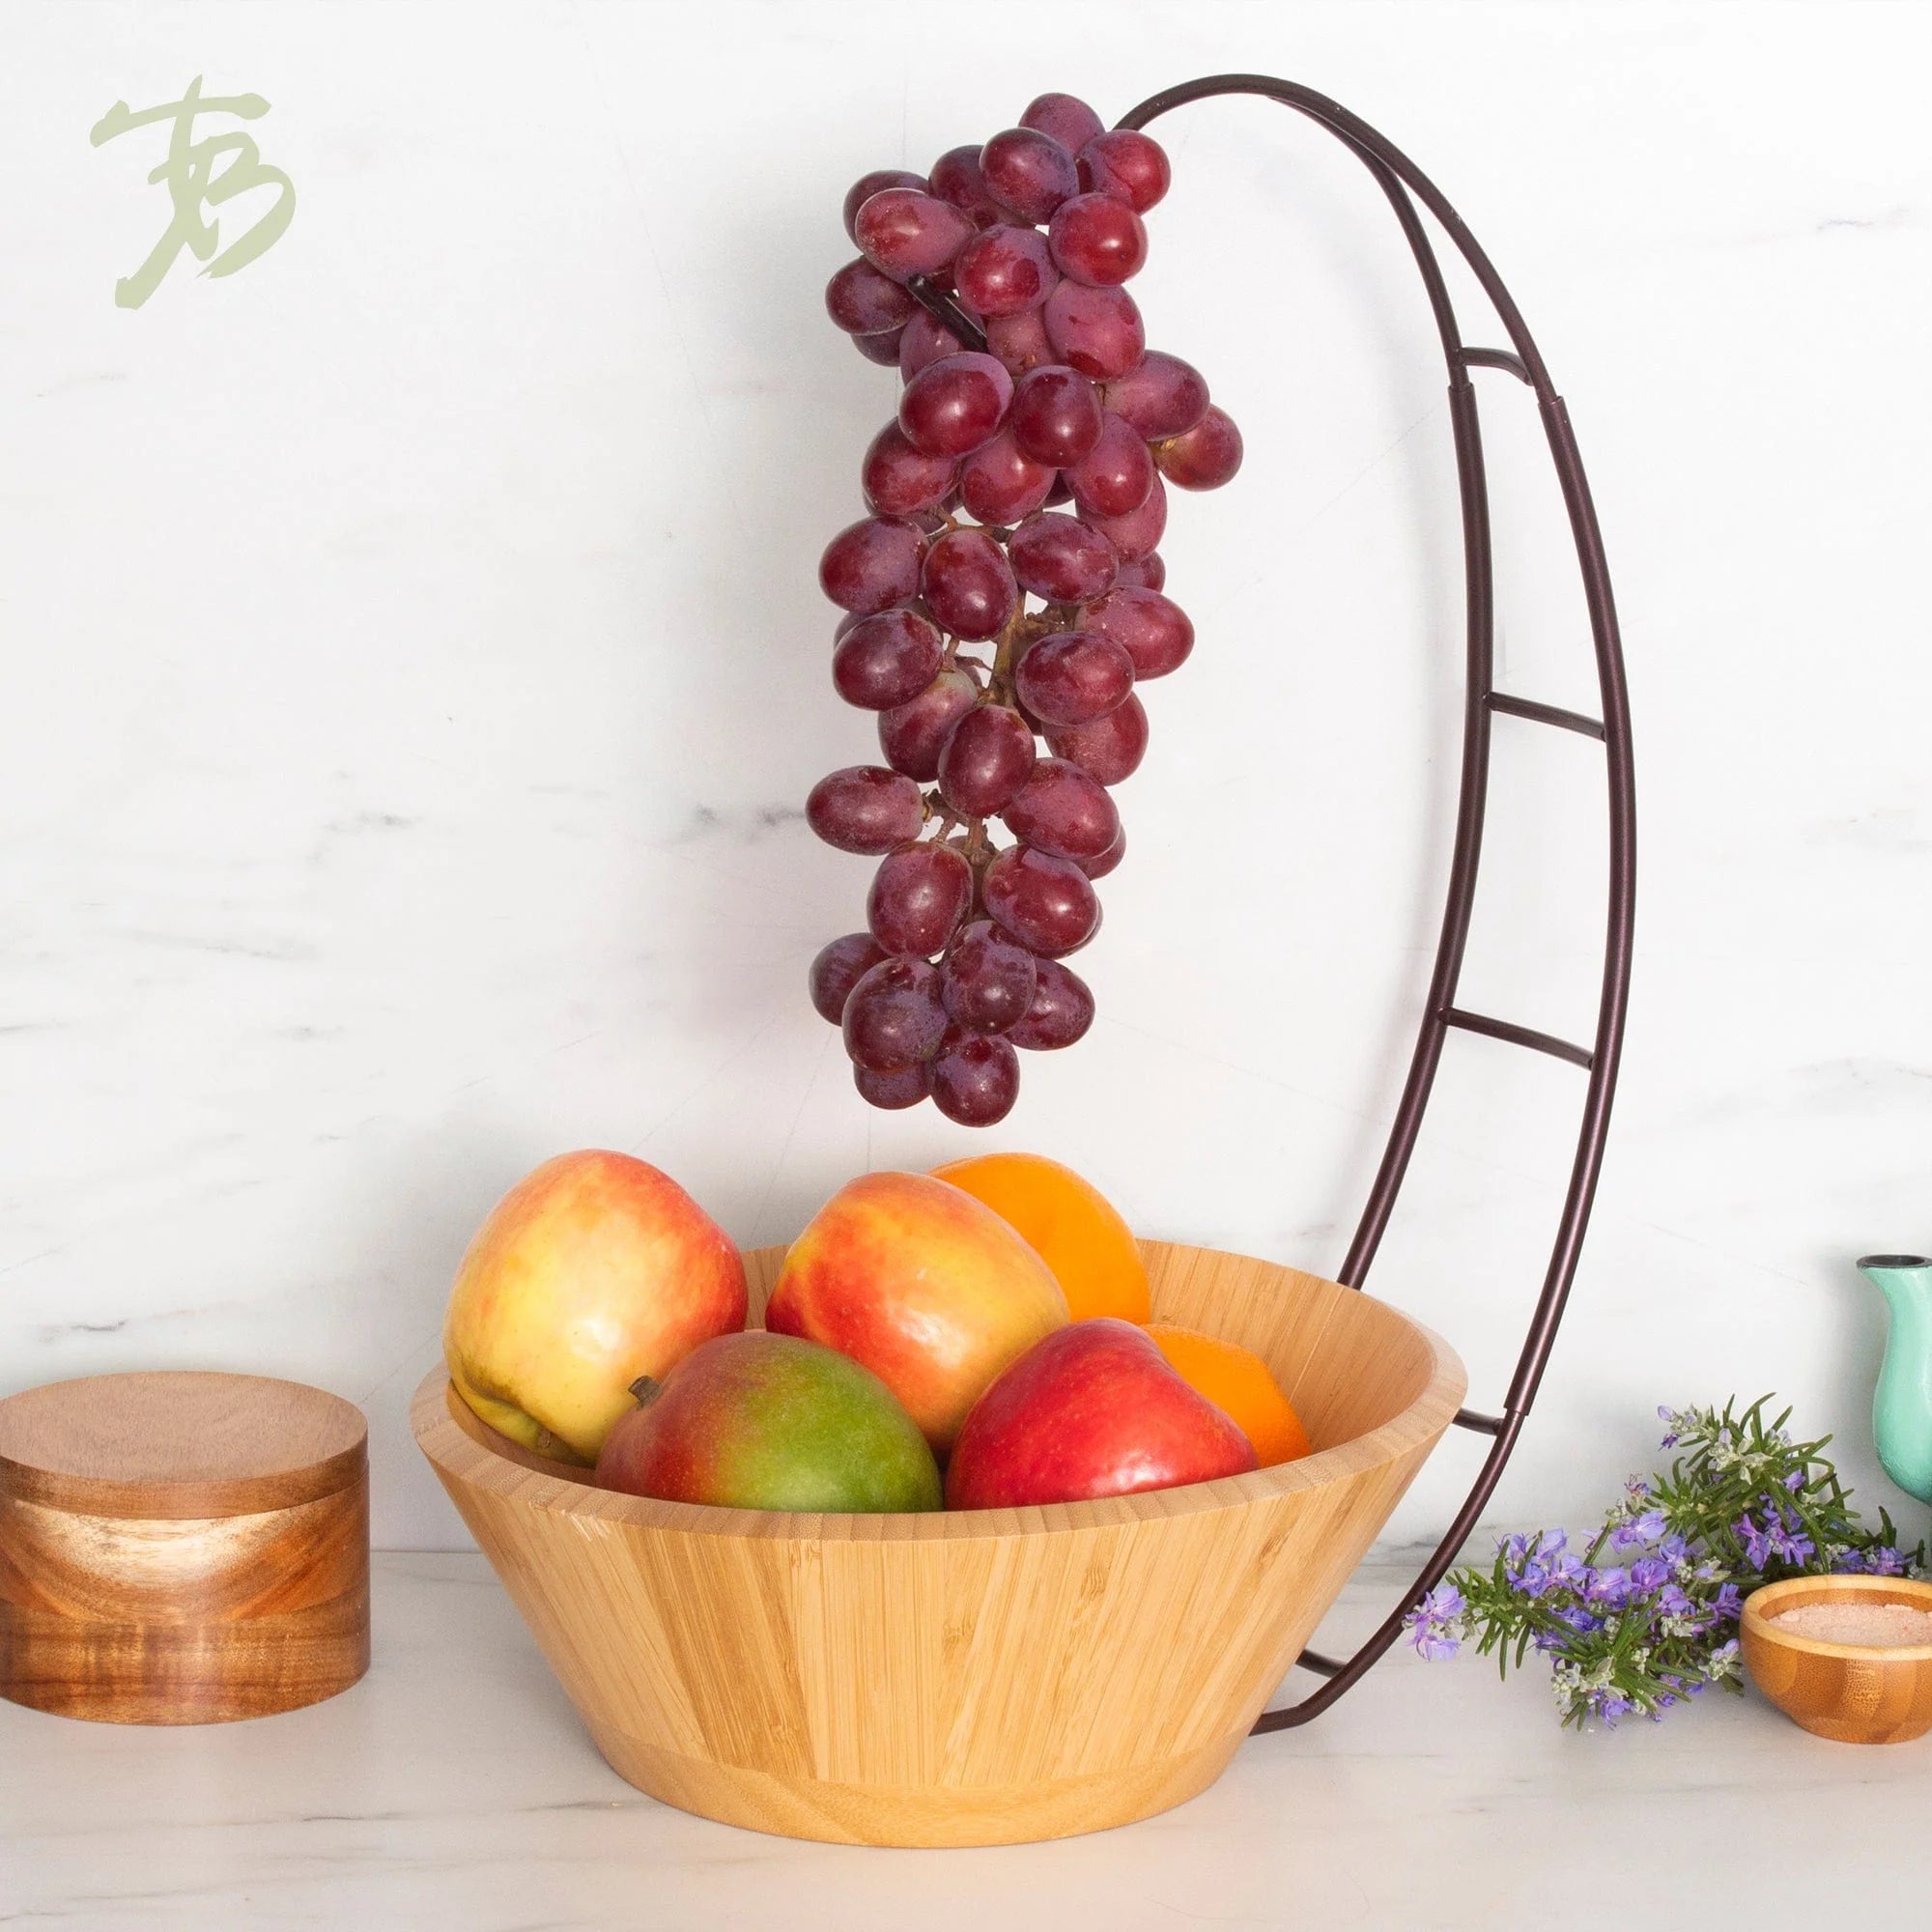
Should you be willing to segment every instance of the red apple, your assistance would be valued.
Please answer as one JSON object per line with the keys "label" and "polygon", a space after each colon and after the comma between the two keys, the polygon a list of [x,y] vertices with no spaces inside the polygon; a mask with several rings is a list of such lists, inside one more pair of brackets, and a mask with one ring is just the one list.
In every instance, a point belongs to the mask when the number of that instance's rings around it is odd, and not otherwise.
{"label": "red apple", "polygon": [[1205,1482],[1257,1468],[1253,1445],[1226,1413],[1188,1386],[1143,1329],[1113,1317],[1069,1323],[1038,1342],[993,1381],[971,1411],[954,1444],[947,1474],[946,1498],[949,1509],[987,1509],[1089,1499]]}

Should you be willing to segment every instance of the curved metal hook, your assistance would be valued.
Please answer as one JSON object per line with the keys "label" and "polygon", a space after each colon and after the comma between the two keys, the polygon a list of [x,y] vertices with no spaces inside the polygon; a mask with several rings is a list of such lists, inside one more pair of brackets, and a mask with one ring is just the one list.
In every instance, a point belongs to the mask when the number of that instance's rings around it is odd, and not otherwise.
{"label": "curved metal hook", "polygon": [[[1328,1708],[1392,1646],[1409,1611],[1446,1574],[1496,1486],[1537,1392],[1572,1285],[1600,1174],[1621,1050],[1630,985],[1634,879],[1634,814],[1631,730],[1620,637],[1601,533],[1567,411],[1517,305],[1483,249],[1441,191],[1385,136],[1327,98],[1293,83],[1264,75],[1227,73],[1166,89],[1124,115],[1118,126],[1135,130],[1179,105],[1227,94],[1271,99],[1324,127],[1359,157],[1386,195],[1416,260],[1443,346],[1463,526],[1466,666],[1461,792],[1447,899],[1425,1012],[1384,1154],[1338,1279],[1358,1288],[1366,1277],[1400,1192],[1429,1102],[1446,1036],[1452,1027],[1551,1055],[1588,1070],[1579,1134],[1557,1233],[1524,1343],[1500,1414],[1463,1410],[1456,1423],[1494,1439],[1453,1523],[1396,1608],[1351,1658],[1338,1662],[1305,1651],[1298,1662],[1328,1680],[1306,1699],[1262,1716],[1257,1733],[1299,1725]],[[1456,1006],[1481,854],[1490,768],[1491,720],[1496,712],[1596,738],[1604,745],[1608,795],[1609,867],[1603,977],[1596,1030],[1589,1048]],[[1568,513],[1588,607],[1603,710],[1601,721],[1493,690],[1493,582],[1487,484],[1476,393],[1467,372],[1475,368],[1503,369],[1534,390]],[[1473,272],[1512,343],[1510,351],[1465,344],[1417,201],[1434,217]]]}

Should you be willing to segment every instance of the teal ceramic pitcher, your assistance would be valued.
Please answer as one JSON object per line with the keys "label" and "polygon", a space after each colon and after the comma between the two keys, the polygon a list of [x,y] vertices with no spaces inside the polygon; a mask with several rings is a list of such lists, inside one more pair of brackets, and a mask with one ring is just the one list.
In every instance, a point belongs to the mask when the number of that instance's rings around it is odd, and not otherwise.
{"label": "teal ceramic pitcher", "polygon": [[1906,1492],[1932,1504],[1932,1258],[1904,1255],[1875,1255],[1862,1258],[1857,1265],[1885,1293],[1889,1309],[1889,1338],[1874,1399],[1874,1428],[1879,1458],[1888,1475]]}

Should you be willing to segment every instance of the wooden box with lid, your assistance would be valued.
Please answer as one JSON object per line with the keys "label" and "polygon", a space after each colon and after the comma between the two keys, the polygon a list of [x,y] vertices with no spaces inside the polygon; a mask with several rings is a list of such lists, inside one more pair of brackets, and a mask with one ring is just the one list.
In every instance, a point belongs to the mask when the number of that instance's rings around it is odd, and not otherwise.
{"label": "wooden box with lid", "polygon": [[365,1419],[354,1404],[298,1382],[212,1372],[163,1371],[94,1377],[48,1384],[0,1401],[0,1696],[43,1711],[101,1721],[159,1724],[216,1722],[265,1715],[317,1702],[355,1684],[369,1664],[368,1482]]}

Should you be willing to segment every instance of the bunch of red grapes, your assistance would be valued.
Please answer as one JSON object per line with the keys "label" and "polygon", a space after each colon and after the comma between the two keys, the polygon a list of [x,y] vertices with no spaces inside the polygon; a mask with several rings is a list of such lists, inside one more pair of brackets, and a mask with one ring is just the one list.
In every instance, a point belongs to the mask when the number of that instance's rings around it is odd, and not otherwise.
{"label": "bunch of red grapes", "polygon": [[1159,145],[1136,130],[1108,130],[1083,101],[1048,93],[986,145],[950,150],[925,178],[896,169],[867,174],[845,197],[845,227],[863,252],[830,280],[826,307],[867,358],[900,368],[898,413],[869,444],[861,472],[867,516],[834,537],[820,563],[821,587],[844,612],[832,656],[835,687],[850,703],[876,713],[883,762],[833,772],[810,795],[808,821],[834,847],[881,859],[867,899],[867,929],[830,942],[809,972],[814,1008],[841,1030],[860,1094],[881,1108],[910,1107],[928,1096],[952,1121],[981,1126],[1005,1118],[1019,1091],[1018,1049],[1061,1048],[1082,1037],[1094,1016],[1091,990],[1063,961],[1094,938],[1102,917],[1094,883],[1121,863],[1125,838],[1110,788],[1134,773],[1148,745],[1148,719],[1134,686],[1177,669],[1193,647],[1191,620],[1162,593],[1166,483],[1201,490],[1228,482],[1241,463],[1241,437],[1189,363],[1146,347],[1141,314],[1123,287],[1147,257],[1143,215],[1167,192],[1170,166]]}

